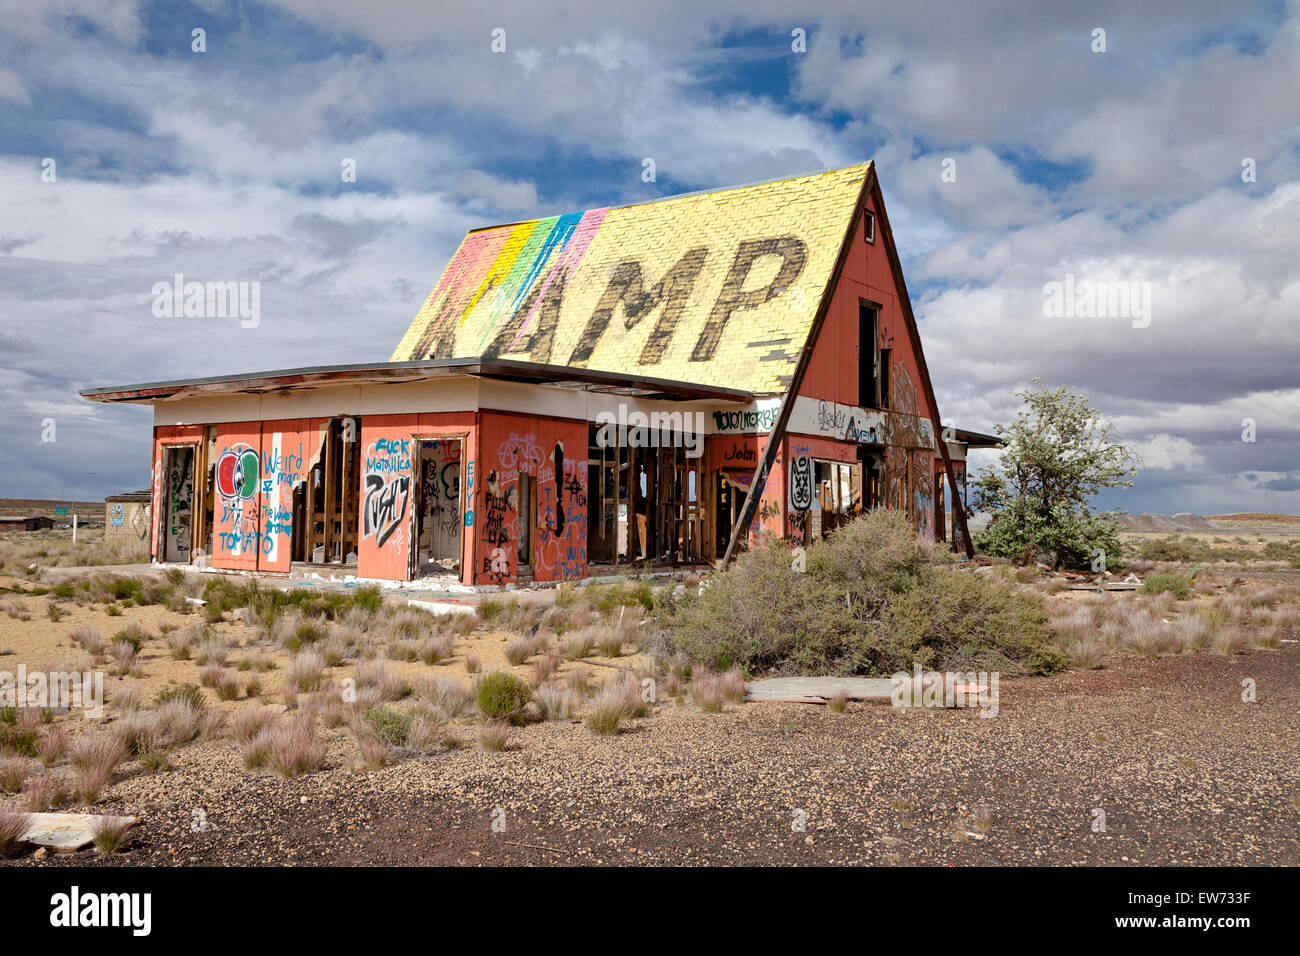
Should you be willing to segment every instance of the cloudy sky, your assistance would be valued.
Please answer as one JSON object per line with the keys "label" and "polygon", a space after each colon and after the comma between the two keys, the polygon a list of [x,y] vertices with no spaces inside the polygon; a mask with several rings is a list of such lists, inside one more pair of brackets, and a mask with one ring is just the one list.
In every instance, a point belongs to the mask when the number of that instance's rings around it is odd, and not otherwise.
{"label": "cloudy sky", "polygon": [[[1015,417],[1015,392],[1033,378],[1081,388],[1145,459],[1136,488],[1101,501],[1131,511],[1300,511],[1300,3],[1152,2],[889,3],[662,0],[645,4],[486,2],[450,9],[411,0],[150,3],[131,0],[0,0],[0,403],[0,496],[95,497],[147,485],[150,410],[84,403],[78,388],[231,372],[386,359],[468,227],[778,177],[876,159],[944,421],[982,430]],[[261,325],[154,317],[152,285],[179,272],[191,277],[261,282]],[[1150,291],[1148,315],[1046,315],[1044,288],[1067,281]],[[342,160],[356,160],[357,182],[342,182]],[[644,158],[655,159],[657,181],[642,182]],[[206,53],[193,52],[195,28],[205,30]],[[806,53],[792,50],[793,30],[806,34]],[[1255,442],[1242,441],[1243,419],[1255,422]],[[504,30],[505,52],[493,52],[493,31]]]}

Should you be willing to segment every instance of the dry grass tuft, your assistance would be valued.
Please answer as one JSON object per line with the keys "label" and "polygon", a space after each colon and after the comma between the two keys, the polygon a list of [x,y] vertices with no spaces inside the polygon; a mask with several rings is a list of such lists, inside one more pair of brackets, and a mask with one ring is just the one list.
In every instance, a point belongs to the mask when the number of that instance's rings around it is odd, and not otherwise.
{"label": "dry grass tuft", "polygon": [[27,813],[7,806],[0,808],[0,856],[8,856],[17,851],[21,845],[21,837],[31,825],[31,816]]}
{"label": "dry grass tuft", "polygon": [[479,743],[483,750],[495,752],[503,751],[508,747],[511,731],[509,723],[501,720],[493,720],[483,725],[479,732]]}
{"label": "dry grass tuft", "polygon": [[574,719],[578,708],[578,696],[570,689],[554,684],[541,684],[536,693],[536,701],[542,717],[548,721],[568,721]]}
{"label": "dry grass tuft", "polygon": [[18,793],[26,780],[29,768],[27,760],[19,757],[0,759],[0,792],[9,793]]}
{"label": "dry grass tuft", "polygon": [[95,824],[92,830],[94,846],[99,853],[109,854],[117,852],[125,842],[130,823],[123,820],[117,820],[107,817],[101,817]]}
{"label": "dry grass tuft", "polygon": [[297,653],[285,667],[285,684],[295,692],[304,693],[318,690],[323,683],[326,663],[323,657],[313,649]]}

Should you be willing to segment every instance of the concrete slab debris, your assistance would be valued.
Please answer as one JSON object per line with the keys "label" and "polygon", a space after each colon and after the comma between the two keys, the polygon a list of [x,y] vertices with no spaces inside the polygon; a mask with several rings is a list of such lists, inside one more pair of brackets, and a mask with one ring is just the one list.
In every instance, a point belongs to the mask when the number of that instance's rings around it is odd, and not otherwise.
{"label": "concrete slab debris", "polygon": [[57,852],[73,852],[93,841],[95,826],[101,821],[132,826],[139,822],[137,817],[111,816],[81,813],[43,813],[30,813],[31,823],[20,839],[25,842],[52,849]]}
{"label": "concrete slab debris", "polygon": [[801,703],[822,703],[843,689],[850,699],[890,702],[891,679],[884,678],[790,677],[765,679],[746,684],[746,701],[796,702]]}
{"label": "concrete slab debris", "polygon": [[475,607],[472,605],[449,602],[408,599],[407,605],[425,610],[439,616],[454,614],[469,614],[475,612]]}

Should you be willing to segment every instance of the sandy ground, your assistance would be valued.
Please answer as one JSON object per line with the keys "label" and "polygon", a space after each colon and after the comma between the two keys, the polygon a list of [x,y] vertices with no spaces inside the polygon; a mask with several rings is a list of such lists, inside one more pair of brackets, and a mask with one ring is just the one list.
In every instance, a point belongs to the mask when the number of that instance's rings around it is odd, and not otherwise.
{"label": "sandy ground", "polygon": [[[70,601],[59,604],[66,612],[57,623],[46,618],[47,596],[6,595],[1,605],[12,602],[23,607],[32,618],[24,621],[0,612],[0,670],[15,672],[21,662],[29,673],[35,670],[104,670],[103,664],[96,668],[90,656],[76,646],[69,636],[78,625],[94,626],[106,643],[131,622],[139,624],[151,635],[139,654],[142,676],[105,676],[105,697],[111,702],[117,689],[128,686],[136,688],[150,701],[167,688],[187,683],[198,684],[201,667],[195,660],[174,660],[169,653],[161,628],[167,625],[180,629],[202,619],[192,614],[180,614],[159,606],[130,607],[121,616],[110,616],[99,606],[80,607]],[[455,640],[455,656],[435,665],[384,659],[385,665],[407,678],[430,673],[455,677],[468,686],[476,677],[467,670],[468,658],[477,657],[481,672],[509,671],[526,680],[532,675],[532,661],[512,666],[505,657],[505,645],[514,634],[499,630],[478,632]],[[257,627],[229,621],[207,625],[212,636],[223,638],[231,648],[226,665],[234,669],[242,659],[269,657],[277,667],[256,674],[261,686],[260,701],[270,704],[278,702],[285,688],[283,669],[293,655],[283,648],[255,643]],[[647,662],[646,656],[633,654],[614,659],[593,655],[589,659],[597,664],[565,663],[558,672],[562,675],[575,668],[588,670],[596,684],[603,683],[620,668],[631,670]],[[236,701],[220,702],[208,691],[208,703],[230,712],[252,702],[246,695]],[[328,669],[328,678],[337,682],[354,674],[356,661]],[[73,715],[59,718],[75,732],[83,721]],[[239,672],[241,683],[246,683],[253,671]],[[0,576],[0,587],[6,587],[6,579]],[[552,647],[561,643],[552,637]]]}
{"label": "sandy ground", "polygon": [[[94,810],[141,817],[122,854],[51,856],[42,865],[540,864],[911,864],[1300,865],[1300,634],[1291,629],[1283,646],[1225,657],[1207,652],[1148,660],[1120,654],[1106,660],[1104,669],[1004,682],[999,716],[984,720],[969,710],[897,712],[883,705],[854,704],[842,715],[811,705],[747,704],[709,715],[669,698],[614,737],[596,737],[578,723],[535,723],[515,729],[504,753],[470,747],[429,755],[400,751],[392,766],[362,771],[355,739],[347,729],[324,730],[330,750],[325,770],[289,780],[243,767],[238,746],[226,739],[193,744],[173,752],[171,769],[148,775],[136,760],[125,764]],[[156,607],[130,607],[119,617],[65,602],[66,616],[54,623],[44,615],[48,597],[9,595],[32,619],[0,618],[0,669],[58,665],[81,654],[67,636],[80,623],[95,626],[106,640],[132,620],[149,630],[140,678],[109,678],[109,689],[136,684],[150,697],[169,686],[198,680],[198,664],[169,658],[159,630],[198,619]],[[486,669],[510,669],[526,679],[530,664],[511,668],[504,659],[505,632],[490,632],[456,640],[455,657],[440,666],[388,662],[405,673],[446,673],[469,683],[464,658],[474,653]],[[286,651],[259,647],[280,665],[262,675],[262,703],[277,707]],[[212,628],[236,645],[256,633],[243,623],[221,623]],[[1250,588],[1300,580],[1298,572],[1251,575]],[[87,722],[69,714],[57,719],[76,734]],[[1241,700],[1245,679],[1258,690],[1254,703]],[[598,681],[620,672],[590,665]],[[230,653],[231,664],[254,650],[241,646]],[[212,704],[229,712],[251,701]],[[29,855],[4,865],[32,865]]]}
{"label": "sandy ground", "polygon": [[[185,749],[167,774],[132,776],[114,786],[102,809],[142,815],[125,854],[49,859],[48,864],[578,864],[1106,864],[1300,864],[1300,769],[1295,758],[1300,731],[1300,644],[1228,658],[1203,653],[1155,660],[1116,659],[1103,670],[1004,683],[1001,714],[988,721],[968,711],[898,712],[882,705],[853,705],[842,715],[814,706],[748,704],[711,716],[669,706],[614,738],[596,738],[573,726],[546,724],[523,727],[513,748],[501,754],[469,750],[409,759],[370,774],[350,770],[337,739],[327,772],[288,781],[244,771],[231,744]],[[1258,682],[1258,703],[1242,703],[1240,683],[1247,676]],[[194,830],[195,810],[201,810],[206,828]]]}

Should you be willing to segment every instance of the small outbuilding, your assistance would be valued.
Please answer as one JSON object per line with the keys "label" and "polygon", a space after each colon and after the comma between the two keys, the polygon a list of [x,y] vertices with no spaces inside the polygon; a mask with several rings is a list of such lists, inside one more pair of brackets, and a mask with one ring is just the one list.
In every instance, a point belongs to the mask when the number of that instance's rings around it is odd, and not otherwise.
{"label": "small outbuilding", "polygon": [[112,495],[105,498],[105,519],[104,524],[106,540],[118,540],[139,541],[149,538],[150,529],[151,497],[148,489],[138,491]]}
{"label": "small outbuilding", "polygon": [[10,530],[33,531],[52,529],[55,525],[52,517],[45,515],[30,515],[28,516],[0,516],[0,530]]}

